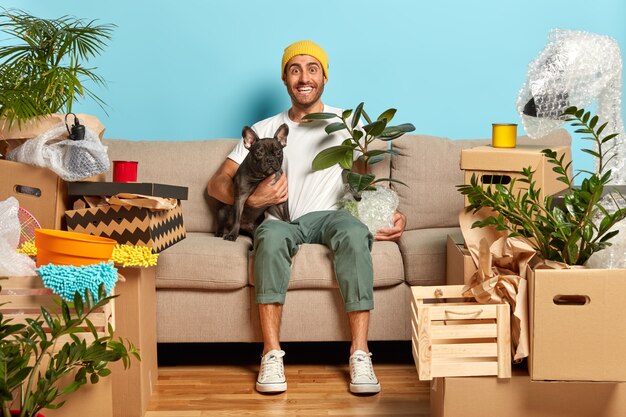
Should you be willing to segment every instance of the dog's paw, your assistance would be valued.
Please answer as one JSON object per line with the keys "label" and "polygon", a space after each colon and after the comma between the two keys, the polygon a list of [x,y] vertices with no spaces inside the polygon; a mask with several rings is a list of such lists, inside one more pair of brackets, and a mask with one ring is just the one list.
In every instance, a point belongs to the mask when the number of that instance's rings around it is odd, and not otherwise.
{"label": "dog's paw", "polygon": [[216,232],[214,235],[215,237],[219,238],[223,237],[223,232],[217,231]]}
{"label": "dog's paw", "polygon": [[227,234],[229,235],[225,235],[223,239],[226,240],[231,241],[235,241],[237,238],[237,236],[233,234]]}

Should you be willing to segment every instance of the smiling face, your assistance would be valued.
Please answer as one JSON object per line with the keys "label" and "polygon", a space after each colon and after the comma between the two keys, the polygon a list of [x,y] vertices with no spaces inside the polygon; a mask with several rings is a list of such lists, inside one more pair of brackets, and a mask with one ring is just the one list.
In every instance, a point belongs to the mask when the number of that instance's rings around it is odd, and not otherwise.
{"label": "smiling face", "polygon": [[322,95],[326,81],[322,67],[319,61],[314,57],[307,55],[297,55],[290,59],[286,64],[283,79],[293,106],[299,109],[314,109],[320,105]]}

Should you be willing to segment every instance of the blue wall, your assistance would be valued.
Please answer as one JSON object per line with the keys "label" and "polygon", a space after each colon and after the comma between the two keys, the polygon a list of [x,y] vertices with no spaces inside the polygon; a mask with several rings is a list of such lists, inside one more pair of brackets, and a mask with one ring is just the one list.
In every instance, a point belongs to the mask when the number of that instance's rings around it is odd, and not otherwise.
{"label": "blue wall", "polygon": [[[74,111],[96,114],[107,127],[106,137],[134,139],[196,139],[238,136],[242,127],[283,110],[290,105],[280,78],[280,61],[283,48],[295,40],[310,38],[322,45],[330,56],[329,82],[324,98],[328,104],[349,109],[364,100],[369,113],[378,113],[389,107],[398,107],[397,121],[414,123],[419,133],[455,138],[485,138],[491,136],[491,122],[520,122],[515,109],[515,100],[525,78],[527,65],[545,46],[549,30],[555,28],[584,30],[615,37],[623,51],[626,47],[626,2],[622,0],[517,1],[487,0],[473,2],[448,0],[421,2],[406,0],[322,0],[303,2],[284,0],[263,2],[248,0],[231,1],[184,0],[177,2],[158,0],[112,0],[96,2],[77,0],[46,2],[39,0],[2,0],[5,8],[17,7],[42,17],[56,17],[66,14],[117,24],[113,39],[103,54],[94,63],[108,83],[108,88],[96,91],[108,103],[107,115],[93,102],[80,103]],[[580,152],[575,152],[576,168],[592,169]]]}

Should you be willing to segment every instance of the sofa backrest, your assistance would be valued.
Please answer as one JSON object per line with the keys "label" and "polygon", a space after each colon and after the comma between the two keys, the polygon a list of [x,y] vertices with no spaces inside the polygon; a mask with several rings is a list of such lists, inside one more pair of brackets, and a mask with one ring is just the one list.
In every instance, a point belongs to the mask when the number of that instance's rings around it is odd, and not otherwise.
{"label": "sofa backrest", "polygon": [[[464,183],[464,174],[460,167],[460,155],[462,149],[490,144],[492,139],[464,140],[453,140],[432,136],[407,134],[392,142],[392,148],[399,152],[391,158],[391,177],[405,183],[409,187],[393,184],[392,187],[399,193],[399,210],[407,216],[407,230],[441,227],[451,227],[458,226],[458,215],[463,206],[463,197],[455,187]],[[571,137],[566,130],[560,129],[539,140],[532,140],[525,136],[517,138],[519,144],[547,145],[546,146],[571,145]]]}
{"label": "sofa backrest", "polygon": [[[138,181],[185,186],[189,188],[188,200],[182,202],[184,222],[187,232],[214,232],[216,227],[215,217],[217,201],[207,196],[207,186],[209,180],[217,170],[240,139],[215,139],[184,141],[136,141],[113,139],[108,139],[103,142],[108,146],[108,152],[110,160],[133,160],[138,161]],[[378,177],[390,177],[390,160],[386,159],[372,166],[372,171]],[[369,149],[382,149],[387,146],[387,142],[377,141]],[[106,177],[107,181],[111,180],[110,170]]]}
{"label": "sofa backrest", "polygon": [[[110,160],[138,160],[138,181],[185,186],[189,188],[188,195],[188,200],[182,202],[184,222],[187,232],[211,232],[215,230],[214,218],[215,208],[215,201],[207,196],[207,185],[209,180],[224,161],[239,139],[226,139],[179,141],[135,141],[108,139],[103,142],[108,146],[108,152]],[[112,180],[110,171],[107,175],[107,180]]]}

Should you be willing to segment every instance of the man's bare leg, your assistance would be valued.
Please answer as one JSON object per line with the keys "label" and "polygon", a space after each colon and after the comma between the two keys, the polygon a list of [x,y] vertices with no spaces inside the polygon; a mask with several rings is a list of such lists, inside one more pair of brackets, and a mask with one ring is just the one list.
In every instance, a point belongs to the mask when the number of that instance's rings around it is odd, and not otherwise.
{"label": "man's bare leg", "polygon": [[350,374],[351,378],[350,385],[350,392],[357,394],[375,394],[380,392],[381,388],[380,384],[374,372],[368,347],[368,342],[369,310],[352,312],[348,313],[349,320],[352,334],[352,343],[350,351]]}
{"label": "man's bare leg", "polygon": [[282,316],[282,304],[258,304],[259,310],[260,322],[264,346],[263,347],[263,356],[272,350],[280,350],[280,344],[279,335]]}
{"label": "man's bare leg", "polygon": [[351,356],[357,349],[367,353],[369,352],[368,345],[368,332],[370,311],[366,310],[364,311],[356,311],[348,313],[348,316],[351,330],[352,342],[350,350]]}
{"label": "man's bare leg", "polygon": [[279,334],[282,315],[282,305],[278,304],[259,304],[259,311],[260,321],[264,345],[262,359],[258,377],[257,376],[256,389],[262,393],[278,393],[286,391],[287,387],[287,383],[284,374],[283,357],[286,354],[280,349]]}

